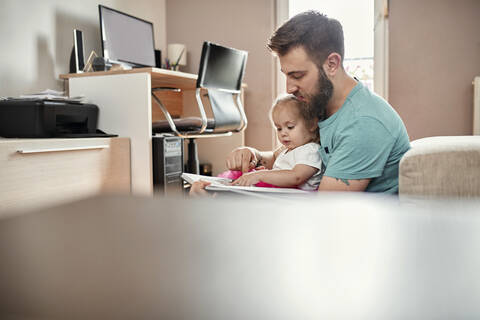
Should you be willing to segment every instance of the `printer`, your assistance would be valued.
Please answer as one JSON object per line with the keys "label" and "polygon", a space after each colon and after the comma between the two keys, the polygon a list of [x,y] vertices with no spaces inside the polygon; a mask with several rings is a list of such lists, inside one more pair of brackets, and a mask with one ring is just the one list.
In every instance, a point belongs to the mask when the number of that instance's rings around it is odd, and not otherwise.
{"label": "printer", "polygon": [[113,136],[102,133],[98,133],[97,127],[98,115],[99,110],[97,106],[92,104],[84,104],[68,101],[49,100],[37,99],[7,99],[0,102],[0,136],[7,138],[40,138],[63,137],[78,137]]}

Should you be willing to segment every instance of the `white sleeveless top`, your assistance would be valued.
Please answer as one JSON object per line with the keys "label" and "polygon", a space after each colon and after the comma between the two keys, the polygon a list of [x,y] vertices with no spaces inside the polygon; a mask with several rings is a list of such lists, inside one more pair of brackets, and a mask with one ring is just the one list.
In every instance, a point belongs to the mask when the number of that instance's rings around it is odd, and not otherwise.
{"label": "white sleeveless top", "polygon": [[274,163],[272,170],[291,170],[298,164],[304,164],[318,169],[318,171],[303,184],[298,186],[300,189],[308,191],[317,190],[322,177],[321,170],[322,172],[322,163],[320,155],[320,144],[311,142],[296,148],[290,151],[286,149],[279,154]]}

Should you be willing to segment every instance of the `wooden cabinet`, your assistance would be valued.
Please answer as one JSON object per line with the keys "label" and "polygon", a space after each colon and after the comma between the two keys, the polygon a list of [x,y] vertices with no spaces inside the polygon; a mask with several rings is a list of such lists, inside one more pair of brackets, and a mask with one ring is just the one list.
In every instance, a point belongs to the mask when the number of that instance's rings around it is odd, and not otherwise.
{"label": "wooden cabinet", "polygon": [[20,210],[47,206],[103,193],[130,193],[131,188],[130,159],[130,143],[128,138],[89,138],[87,139],[0,139],[0,211]]}

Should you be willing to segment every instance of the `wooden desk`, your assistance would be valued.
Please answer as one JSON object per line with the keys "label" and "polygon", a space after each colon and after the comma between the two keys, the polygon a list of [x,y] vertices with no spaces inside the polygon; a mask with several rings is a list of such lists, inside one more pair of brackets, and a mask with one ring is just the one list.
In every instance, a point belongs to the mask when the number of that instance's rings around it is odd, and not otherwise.
{"label": "wooden desk", "polygon": [[[169,87],[180,88],[183,94],[176,104],[182,103],[181,115],[186,116],[198,116],[195,94],[197,76],[193,74],[154,68],[138,68],[140,69],[60,75],[60,78],[66,80],[70,96],[85,95],[93,103],[98,105],[100,110],[98,127],[107,132],[131,138],[132,193],[137,194],[151,195],[153,191],[152,168],[152,106],[151,88],[154,87]],[[238,133],[228,137],[198,139],[199,161],[212,163],[215,175],[225,169],[224,161],[227,155],[233,148],[244,145],[244,133]]]}

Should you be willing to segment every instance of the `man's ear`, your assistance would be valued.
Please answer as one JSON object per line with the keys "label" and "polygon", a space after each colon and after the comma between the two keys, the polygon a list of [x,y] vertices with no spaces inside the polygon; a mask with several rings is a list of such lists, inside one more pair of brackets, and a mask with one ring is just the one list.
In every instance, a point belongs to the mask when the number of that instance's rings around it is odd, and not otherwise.
{"label": "man's ear", "polygon": [[334,76],[338,70],[339,69],[341,68],[341,56],[337,53],[336,52],[332,52],[326,59],[323,65],[324,70],[326,74],[330,76]]}

